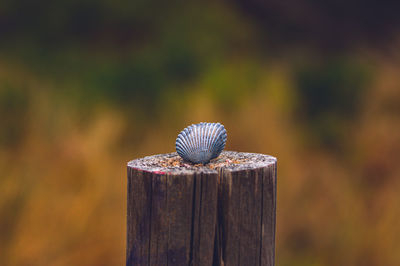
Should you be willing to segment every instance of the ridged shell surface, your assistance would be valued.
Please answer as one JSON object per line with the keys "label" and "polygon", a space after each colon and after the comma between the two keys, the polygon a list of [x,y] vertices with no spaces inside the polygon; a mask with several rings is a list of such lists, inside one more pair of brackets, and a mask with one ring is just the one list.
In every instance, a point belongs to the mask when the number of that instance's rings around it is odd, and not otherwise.
{"label": "ridged shell surface", "polygon": [[189,126],[182,131],[178,136],[176,140],[176,151],[184,160],[189,161],[196,164],[200,163],[205,164],[211,160],[219,156],[223,150],[225,146],[227,135],[226,131],[223,125],[219,123],[206,123],[202,122],[204,123],[194,124]]}

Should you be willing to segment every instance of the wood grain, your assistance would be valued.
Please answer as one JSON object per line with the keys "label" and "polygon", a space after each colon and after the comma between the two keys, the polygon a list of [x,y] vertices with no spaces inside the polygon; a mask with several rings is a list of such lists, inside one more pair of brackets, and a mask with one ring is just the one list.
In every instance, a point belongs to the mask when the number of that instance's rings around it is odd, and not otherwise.
{"label": "wood grain", "polygon": [[223,152],[220,157],[206,165],[191,165],[181,161],[175,153],[147,157],[129,162],[128,167],[127,243],[127,256],[126,265],[263,265],[269,266],[274,265],[275,257],[276,173],[276,158],[260,154]]}

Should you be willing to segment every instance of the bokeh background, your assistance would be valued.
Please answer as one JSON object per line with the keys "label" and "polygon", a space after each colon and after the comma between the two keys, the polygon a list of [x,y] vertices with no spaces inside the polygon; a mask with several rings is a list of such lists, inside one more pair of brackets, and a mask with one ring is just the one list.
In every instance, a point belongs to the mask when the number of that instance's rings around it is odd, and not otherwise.
{"label": "bokeh background", "polygon": [[277,157],[279,161],[277,219],[277,266],[359,265],[363,266],[400,265],[400,6],[396,1],[327,0],[323,1],[306,0],[167,1],[71,0],[49,1],[3,0],[0,4],[0,265],[123,265],[125,260],[126,163],[133,158],[174,151],[175,136],[187,125],[203,121],[223,123],[228,131],[227,150],[267,153]]}

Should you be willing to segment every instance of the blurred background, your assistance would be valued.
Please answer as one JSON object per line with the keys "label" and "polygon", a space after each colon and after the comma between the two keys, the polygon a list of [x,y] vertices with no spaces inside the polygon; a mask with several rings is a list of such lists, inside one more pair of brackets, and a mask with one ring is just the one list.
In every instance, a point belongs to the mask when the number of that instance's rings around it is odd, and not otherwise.
{"label": "blurred background", "polygon": [[3,0],[0,4],[0,265],[123,265],[125,261],[126,164],[129,160],[153,154],[173,152],[176,135],[187,125],[203,121],[223,123],[228,131],[227,149],[268,154],[278,157],[277,266],[359,265],[363,266],[400,265],[400,15],[400,3],[393,1],[327,0],[323,1],[305,0],[269,1],[247,0],[223,1],[169,1],[69,0],[51,1]]}

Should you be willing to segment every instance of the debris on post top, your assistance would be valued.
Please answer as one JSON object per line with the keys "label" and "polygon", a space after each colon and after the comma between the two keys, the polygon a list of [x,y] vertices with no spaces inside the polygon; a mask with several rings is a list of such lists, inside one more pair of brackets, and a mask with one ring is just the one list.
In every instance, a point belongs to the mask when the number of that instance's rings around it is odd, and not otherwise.
{"label": "debris on post top", "polygon": [[225,169],[231,171],[236,171],[266,167],[276,163],[276,158],[268,155],[253,153],[227,151],[223,151],[220,156],[212,160],[207,164],[194,164],[183,160],[176,152],[172,153],[149,156],[139,159],[133,160],[128,163],[128,167],[144,171],[163,174],[179,174],[188,173],[186,174],[195,173],[217,173],[217,169]]}

